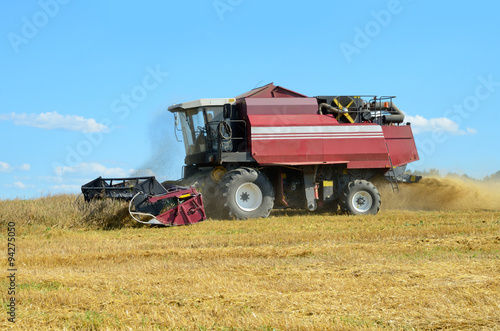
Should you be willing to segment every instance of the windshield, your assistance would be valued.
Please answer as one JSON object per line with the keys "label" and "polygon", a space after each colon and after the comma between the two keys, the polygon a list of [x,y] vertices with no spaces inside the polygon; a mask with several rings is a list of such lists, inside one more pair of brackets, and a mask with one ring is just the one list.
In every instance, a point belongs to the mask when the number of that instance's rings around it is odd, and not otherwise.
{"label": "windshield", "polygon": [[[220,122],[223,118],[223,107],[206,107],[204,113],[203,108],[188,109],[188,110],[179,112],[179,116],[182,129],[184,145],[185,145],[186,155],[191,155],[206,152],[208,148],[213,151],[217,144],[207,144],[207,140],[211,140],[215,142],[214,132],[213,128],[217,126],[215,122]],[[212,125],[206,126],[205,115],[209,123],[212,122]],[[209,136],[207,139],[207,127],[209,127]]]}

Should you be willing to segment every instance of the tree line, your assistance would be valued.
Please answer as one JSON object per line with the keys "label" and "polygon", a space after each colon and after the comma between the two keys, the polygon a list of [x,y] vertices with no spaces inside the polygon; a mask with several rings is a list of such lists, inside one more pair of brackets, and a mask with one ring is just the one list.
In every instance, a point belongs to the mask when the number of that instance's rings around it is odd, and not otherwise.
{"label": "tree line", "polygon": [[477,179],[466,174],[458,174],[453,172],[445,173],[447,174],[442,174],[439,169],[431,168],[432,169],[418,170],[413,170],[415,171],[407,170],[406,172],[413,175],[417,175],[425,177],[451,177],[458,178],[475,181],[482,181],[487,182],[496,181],[500,181],[500,170],[492,174],[481,179]]}

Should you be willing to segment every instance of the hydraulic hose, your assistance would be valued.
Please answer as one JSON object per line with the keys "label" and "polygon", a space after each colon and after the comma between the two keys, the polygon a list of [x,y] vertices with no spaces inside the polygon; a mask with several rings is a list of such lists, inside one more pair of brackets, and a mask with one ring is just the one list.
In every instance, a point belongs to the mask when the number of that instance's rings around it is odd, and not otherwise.
{"label": "hydraulic hose", "polygon": [[327,103],[321,103],[319,106],[319,114],[323,115],[324,114],[324,110],[328,110],[328,111],[337,115],[340,114],[346,113],[349,111],[345,110],[345,111],[330,105]]}

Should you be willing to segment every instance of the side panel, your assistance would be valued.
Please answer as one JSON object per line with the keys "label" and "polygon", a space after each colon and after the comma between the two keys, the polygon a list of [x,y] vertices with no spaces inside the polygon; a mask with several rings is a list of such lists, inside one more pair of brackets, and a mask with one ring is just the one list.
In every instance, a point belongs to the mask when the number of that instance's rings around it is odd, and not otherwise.
{"label": "side panel", "polygon": [[276,115],[307,114],[314,115],[318,113],[318,104],[316,98],[246,98],[242,106],[243,111],[242,116],[254,115]]}
{"label": "side panel", "polygon": [[403,165],[419,160],[419,158],[411,128],[408,124],[405,126],[384,126],[382,127],[387,143],[390,155],[392,160],[393,166],[399,166]]}
{"label": "side panel", "polygon": [[249,115],[250,128],[251,154],[258,163],[266,165],[347,164],[347,168],[390,168],[382,126],[370,123],[354,124],[339,124],[332,116],[322,115]]}

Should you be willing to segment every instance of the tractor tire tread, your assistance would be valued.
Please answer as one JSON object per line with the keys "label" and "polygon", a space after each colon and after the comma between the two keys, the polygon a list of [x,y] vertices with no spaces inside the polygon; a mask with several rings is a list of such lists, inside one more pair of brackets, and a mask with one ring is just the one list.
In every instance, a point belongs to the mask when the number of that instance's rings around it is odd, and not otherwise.
{"label": "tractor tire tread", "polygon": [[372,196],[373,200],[373,205],[371,209],[362,214],[376,214],[379,212],[381,204],[381,198],[380,194],[375,186],[371,182],[364,180],[357,179],[348,183],[342,192],[341,197],[339,202],[340,206],[341,212],[347,214],[361,214],[354,211],[350,206],[349,199],[349,195],[351,195],[352,191],[359,187],[367,189]]}
{"label": "tractor tire tread", "polygon": [[[260,172],[255,169],[247,167],[241,167],[227,172],[219,183],[216,196],[222,199],[218,207],[218,216],[222,218],[236,219],[259,218],[268,216],[272,209],[274,204],[274,190],[266,175]],[[262,176],[264,184],[263,190],[267,191],[267,196],[271,197],[271,203],[268,203],[267,208],[260,208],[263,209],[256,213],[252,213],[248,216],[241,213],[238,216],[232,209],[230,201],[229,192],[233,183],[246,177],[250,180],[257,180],[261,176]]]}

